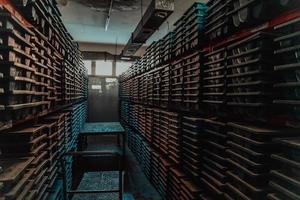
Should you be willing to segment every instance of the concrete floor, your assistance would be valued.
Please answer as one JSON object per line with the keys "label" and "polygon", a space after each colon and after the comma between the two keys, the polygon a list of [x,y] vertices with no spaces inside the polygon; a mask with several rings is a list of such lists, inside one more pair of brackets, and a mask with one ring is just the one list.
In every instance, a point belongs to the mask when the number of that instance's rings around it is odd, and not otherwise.
{"label": "concrete floor", "polygon": [[126,156],[127,162],[127,182],[127,186],[134,196],[135,200],[161,200],[160,196],[153,186],[149,181],[143,172],[134,156],[132,152],[127,148],[127,158]]}
{"label": "concrete floor", "polygon": [[[118,181],[119,175],[118,177],[118,172],[88,172],[90,173],[85,173],[83,178],[78,188],[78,190],[114,190],[118,189]],[[72,200],[118,200],[118,194],[114,193],[116,194],[79,194],[74,196]]]}

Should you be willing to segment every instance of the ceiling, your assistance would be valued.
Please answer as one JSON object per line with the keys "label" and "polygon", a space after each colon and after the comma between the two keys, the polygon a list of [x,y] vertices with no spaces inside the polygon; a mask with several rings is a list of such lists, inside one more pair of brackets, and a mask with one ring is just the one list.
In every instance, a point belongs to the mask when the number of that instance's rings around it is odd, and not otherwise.
{"label": "ceiling", "polygon": [[[62,13],[62,19],[70,33],[73,35],[74,39],[80,42],[114,44],[117,42],[119,44],[126,44],[131,34],[134,30],[140,20],[142,15],[141,11],[145,12],[151,0],[113,0],[113,4],[109,26],[107,31],[105,31],[105,25],[111,1],[112,0],[57,0],[61,3],[59,7]],[[162,37],[171,29],[173,24],[195,0],[175,0],[175,11],[169,18],[153,36],[147,43]]]}
{"label": "ceiling", "polygon": [[[113,0],[113,11],[132,11],[140,9],[141,5],[140,0]],[[112,0],[100,0],[102,1],[96,0],[72,0],[85,6],[89,7],[93,10],[99,12],[107,12],[109,7],[110,7],[111,1]]]}

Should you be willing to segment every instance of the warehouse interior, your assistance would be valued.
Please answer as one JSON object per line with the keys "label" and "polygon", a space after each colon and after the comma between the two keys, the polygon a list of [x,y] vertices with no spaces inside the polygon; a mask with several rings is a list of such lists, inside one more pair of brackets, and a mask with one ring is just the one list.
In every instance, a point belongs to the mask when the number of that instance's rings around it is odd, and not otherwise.
{"label": "warehouse interior", "polygon": [[0,0],[0,200],[300,200],[300,0]]}

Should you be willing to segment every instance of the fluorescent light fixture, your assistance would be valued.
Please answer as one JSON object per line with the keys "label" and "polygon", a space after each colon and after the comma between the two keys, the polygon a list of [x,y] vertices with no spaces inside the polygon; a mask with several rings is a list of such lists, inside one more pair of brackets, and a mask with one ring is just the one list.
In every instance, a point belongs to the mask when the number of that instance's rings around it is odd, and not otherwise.
{"label": "fluorescent light fixture", "polygon": [[105,27],[105,31],[109,30],[108,29],[109,24],[110,20],[110,17],[107,17]]}
{"label": "fluorescent light fixture", "polygon": [[131,57],[121,57],[121,60],[131,60]]}
{"label": "fluorescent light fixture", "polygon": [[111,0],[110,5],[108,12],[108,14],[105,25],[105,31],[109,30],[108,29],[108,28],[110,21],[110,16],[112,11],[113,5],[113,0]]}

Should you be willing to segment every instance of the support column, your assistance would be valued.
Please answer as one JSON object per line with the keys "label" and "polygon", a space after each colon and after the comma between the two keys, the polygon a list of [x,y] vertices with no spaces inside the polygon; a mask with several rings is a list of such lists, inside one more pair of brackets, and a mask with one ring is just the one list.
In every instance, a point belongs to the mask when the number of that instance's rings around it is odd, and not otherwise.
{"label": "support column", "polygon": [[96,73],[96,62],[94,59],[91,64],[91,75],[94,75],[95,77]]}
{"label": "support column", "polygon": [[116,59],[114,59],[112,63],[112,76],[116,76]]}

